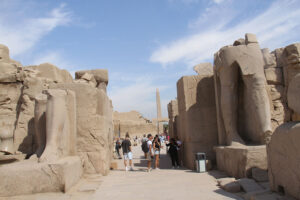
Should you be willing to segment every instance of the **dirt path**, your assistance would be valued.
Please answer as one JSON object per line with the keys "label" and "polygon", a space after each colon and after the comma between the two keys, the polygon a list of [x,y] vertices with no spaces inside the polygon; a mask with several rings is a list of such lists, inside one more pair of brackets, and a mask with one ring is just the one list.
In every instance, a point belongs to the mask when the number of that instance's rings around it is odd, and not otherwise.
{"label": "dirt path", "polygon": [[196,173],[186,169],[171,169],[171,165],[169,157],[166,155],[165,150],[162,150],[161,161],[160,170],[154,170],[149,173],[146,170],[146,165],[147,161],[143,159],[143,154],[139,146],[134,148],[133,151],[134,171],[125,172],[123,162],[122,160],[117,160],[119,169],[111,172],[109,176],[103,177],[103,181],[100,187],[93,195],[93,199],[97,199],[114,200],[118,199],[125,200],[157,200],[161,199],[166,200],[170,199],[175,200],[183,200],[187,199],[189,200],[198,199],[209,200],[242,199],[222,190],[217,187],[215,179],[207,173]]}

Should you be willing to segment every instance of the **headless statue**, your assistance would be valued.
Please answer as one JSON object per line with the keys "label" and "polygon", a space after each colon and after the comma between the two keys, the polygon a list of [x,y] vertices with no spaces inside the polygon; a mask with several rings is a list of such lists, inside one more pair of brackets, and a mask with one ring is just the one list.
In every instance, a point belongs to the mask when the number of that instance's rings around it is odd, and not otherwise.
{"label": "headless statue", "polygon": [[[266,87],[266,81],[264,73],[264,63],[261,51],[254,34],[246,34],[246,40],[243,45],[243,39],[234,45],[238,46],[229,46],[223,47],[220,51],[215,54],[215,75],[217,99],[219,138],[219,143],[222,145],[234,145],[245,144],[245,141],[255,144],[265,144],[272,132],[271,125],[270,105]],[[240,109],[243,111],[241,115],[238,114],[241,113]]]}

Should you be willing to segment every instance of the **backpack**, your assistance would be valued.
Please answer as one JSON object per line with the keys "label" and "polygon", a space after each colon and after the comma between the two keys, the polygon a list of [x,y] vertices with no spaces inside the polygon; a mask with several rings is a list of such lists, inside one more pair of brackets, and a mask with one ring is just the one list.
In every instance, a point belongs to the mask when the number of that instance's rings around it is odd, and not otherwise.
{"label": "backpack", "polygon": [[142,150],[144,153],[150,152],[149,151],[149,149],[147,144],[148,140],[144,141],[143,140],[142,146],[141,144]]}

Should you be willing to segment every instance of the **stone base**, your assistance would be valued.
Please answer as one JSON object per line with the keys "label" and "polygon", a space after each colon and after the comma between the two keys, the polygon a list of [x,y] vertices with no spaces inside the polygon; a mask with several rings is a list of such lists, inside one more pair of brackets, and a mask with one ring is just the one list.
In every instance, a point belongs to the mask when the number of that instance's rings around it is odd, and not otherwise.
{"label": "stone base", "polygon": [[217,164],[218,169],[225,172],[230,176],[237,178],[251,177],[251,168],[255,167],[266,170],[267,168],[267,160],[266,147],[265,145],[257,146],[246,146],[223,146],[215,147]]}
{"label": "stone base", "polygon": [[76,156],[71,157],[66,157],[57,161],[53,163],[38,163],[34,160],[26,160],[0,166],[0,196],[14,196],[18,195],[38,193],[49,192],[64,192],[71,188],[74,184],[78,182],[83,172],[82,165],[80,158]]}

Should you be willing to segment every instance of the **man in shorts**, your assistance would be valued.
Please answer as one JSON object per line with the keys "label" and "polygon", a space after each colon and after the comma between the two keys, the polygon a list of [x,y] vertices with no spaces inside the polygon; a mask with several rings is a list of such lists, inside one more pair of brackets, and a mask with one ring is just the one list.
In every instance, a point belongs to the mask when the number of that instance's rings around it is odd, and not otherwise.
{"label": "man in shorts", "polygon": [[[124,139],[122,143],[122,145],[121,143],[123,153],[125,169],[127,172],[128,170],[133,171],[132,162],[132,156],[131,145],[130,138],[128,133],[126,133],[125,141]],[[130,169],[128,166],[127,168],[127,160],[129,160]]]}
{"label": "man in shorts", "polygon": [[150,134],[148,134],[147,139],[148,139],[147,144],[147,146],[149,150],[147,153],[146,158],[148,162],[147,165],[148,169],[147,170],[149,173],[151,170],[151,166],[153,155],[152,146],[152,142],[153,136]]}

